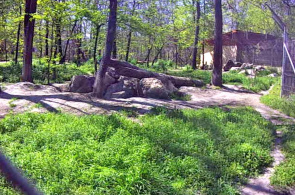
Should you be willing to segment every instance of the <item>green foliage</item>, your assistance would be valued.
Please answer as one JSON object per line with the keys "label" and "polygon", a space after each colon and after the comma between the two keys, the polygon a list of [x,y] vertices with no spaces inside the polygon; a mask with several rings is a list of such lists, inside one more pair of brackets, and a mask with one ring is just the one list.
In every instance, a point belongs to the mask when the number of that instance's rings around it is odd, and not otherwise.
{"label": "green foliage", "polygon": [[228,84],[233,84],[237,85],[241,84],[244,88],[250,90],[254,92],[264,91],[269,89],[278,79],[279,78],[275,78],[264,76],[271,72],[265,71],[261,71],[267,73],[259,73],[262,75],[258,75],[254,78],[250,78],[248,77],[244,74],[238,74],[238,72],[236,71],[230,71],[229,73],[223,74],[223,83]]}
{"label": "green foliage", "polygon": [[174,63],[173,61],[169,60],[165,60],[159,59],[154,65],[152,68],[157,71],[167,72],[169,70],[167,69],[173,67]]}
{"label": "green foliage", "polygon": [[[66,81],[70,81],[72,77],[76,75],[89,74],[93,74],[94,70],[93,65],[91,61],[87,62],[83,65],[78,67],[74,64],[53,65],[52,63],[50,66],[50,78],[51,82],[56,82],[61,83]],[[13,62],[8,62],[10,63],[0,64],[0,75],[4,75],[1,78],[1,82],[6,82],[10,83],[19,82],[20,80],[22,68],[22,63],[18,64],[14,64]],[[46,59],[39,59],[33,61],[33,75],[34,81],[35,83],[46,84],[47,82],[48,66]],[[53,76],[55,73],[56,77],[53,81]]]}
{"label": "green foliage", "polygon": [[291,125],[289,126],[282,127],[282,130],[284,133],[282,141],[282,148],[286,158],[285,161],[275,168],[275,172],[271,179],[271,183],[276,187],[285,190],[294,187],[295,183],[295,126]]}
{"label": "green foliage", "polygon": [[[247,177],[255,175],[271,163],[272,159],[269,155],[273,139],[273,126],[251,108],[242,108],[228,109],[212,108],[197,110],[170,110],[163,108],[155,108],[151,114],[139,118],[140,124],[132,121],[120,114],[106,115],[91,115],[79,117],[70,115],[49,113],[44,114],[30,113],[11,115],[0,121],[0,143],[5,153],[17,166],[23,170],[26,176],[36,182],[38,188],[46,194],[194,194],[198,193],[207,194],[234,194],[238,192],[237,185]],[[0,194],[15,194],[2,177],[0,181]]]}
{"label": "green foliage", "polygon": [[279,110],[284,113],[288,115],[288,116],[295,117],[295,96],[293,95],[292,95],[288,98],[281,98],[280,96],[281,90],[281,86],[280,82],[277,82],[270,92],[266,95],[261,97],[261,102],[271,107],[272,108]]}

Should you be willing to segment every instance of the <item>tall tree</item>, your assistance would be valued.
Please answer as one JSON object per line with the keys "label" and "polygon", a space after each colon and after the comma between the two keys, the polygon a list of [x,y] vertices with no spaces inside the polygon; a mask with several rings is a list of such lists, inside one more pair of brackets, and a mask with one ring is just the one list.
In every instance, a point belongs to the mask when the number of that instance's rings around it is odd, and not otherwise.
{"label": "tall tree", "polygon": [[103,98],[104,92],[104,82],[103,82],[108,66],[108,61],[110,61],[112,52],[112,48],[113,46],[116,33],[117,13],[117,0],[110,0],[109,11],[110,9],[108,24],[108,28],[106,42],[105,47],[104,54],[102,58],[98,72],[96,76],[93,93],[96,97],[101,98]]}
{"label": "tall tree", "polygon": [[[196,27],[195,29],[195,33],[194,46],[193,53],[192,68],[195,69],[196,69],[197,60],[198,48],[199,37],[200,25],[200,19],[201,13],[200,2],[201,1],[197,0],[196,5],[197,10],[196,13],[197,14],[195,22]],[[196,0],[192,1],[195,2],[195,1]]]}
{"label": "tall tree", "polygon": [[222,30],[223,26],[222,7],[221,0],[216,0],[214,1],[215,5],[215,23],[214,42],[214,48],[213,65],[212,84],[215,86],[222,86],[222,41]]}
{"label": "tall tree", "polygon": [[33,82],[32,71],[32,58],[33,42],[34,32],[35,20],[32,15],[32,14],[36,13],[37,4],[37,0],[26,0],[25,4],[25,8],[24,27],[24,60],[22,72],[22,81]]}

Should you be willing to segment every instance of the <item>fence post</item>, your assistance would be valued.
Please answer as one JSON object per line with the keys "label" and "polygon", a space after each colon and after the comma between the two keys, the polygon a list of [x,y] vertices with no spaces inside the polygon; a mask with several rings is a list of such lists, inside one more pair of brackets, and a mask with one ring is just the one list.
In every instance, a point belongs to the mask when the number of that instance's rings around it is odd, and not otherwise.
{"label": "fence post", "polygon": [[282,98],[285,94],[284,93],[284,86],[285,72],[287,60],[286,59],[287,55],[286,57],[286,50],[284,45],[287,45],[287,38],[288,40],[287,34],[286,27],[284,27],[283,42],[283,55],[282,68],[282,72],[281,87],[281,93],[280,95]]}

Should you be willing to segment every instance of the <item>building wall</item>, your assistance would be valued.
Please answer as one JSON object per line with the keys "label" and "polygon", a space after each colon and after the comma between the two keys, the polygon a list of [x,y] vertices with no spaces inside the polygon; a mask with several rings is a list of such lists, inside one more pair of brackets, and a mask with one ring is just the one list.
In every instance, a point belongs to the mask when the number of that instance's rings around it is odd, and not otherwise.
{"label": "building wall", "polygon": [[[223,46],[223,64],[225,65],[228,61],[229,60],[236,61],[237,53],[237,46]],[[211,66],[213,65],[213,48],[211,47],[207,47],[205,48],[204,61],[205,63],[203,64]],[[201,66],[203,63],[203,54],[201,54]]]}

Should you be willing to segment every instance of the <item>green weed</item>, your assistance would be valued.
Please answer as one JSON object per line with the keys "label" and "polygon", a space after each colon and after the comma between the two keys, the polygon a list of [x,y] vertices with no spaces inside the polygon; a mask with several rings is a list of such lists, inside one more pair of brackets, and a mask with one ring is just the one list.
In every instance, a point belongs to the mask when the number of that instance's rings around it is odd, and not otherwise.
{"label": "green weed", "polygon": [[[273,138],[272,134],[274,129],[272,125],[251,108],[240,108],[223,110],[219,108],[210,108],[198,110],[170,110],[163,108],[155,108],[151,113],[140,118],[141,124],[133,122],[121,114],[105,115],[91,115],[78,117],[72,115],[48,113],[44,114],[36,113],[27,113],[15,115],[9,115],[0,121],[0,143],[5,153],[17,166],[23,170],[25,175],[31,179],[44,194],[194,194],[198,193],[207,194],[234,194],[239,192],[237,186],[247,178],[260,172],[272,162],[270,154]],[[0,194],[16,194],[3,178],[0,181]]]}

